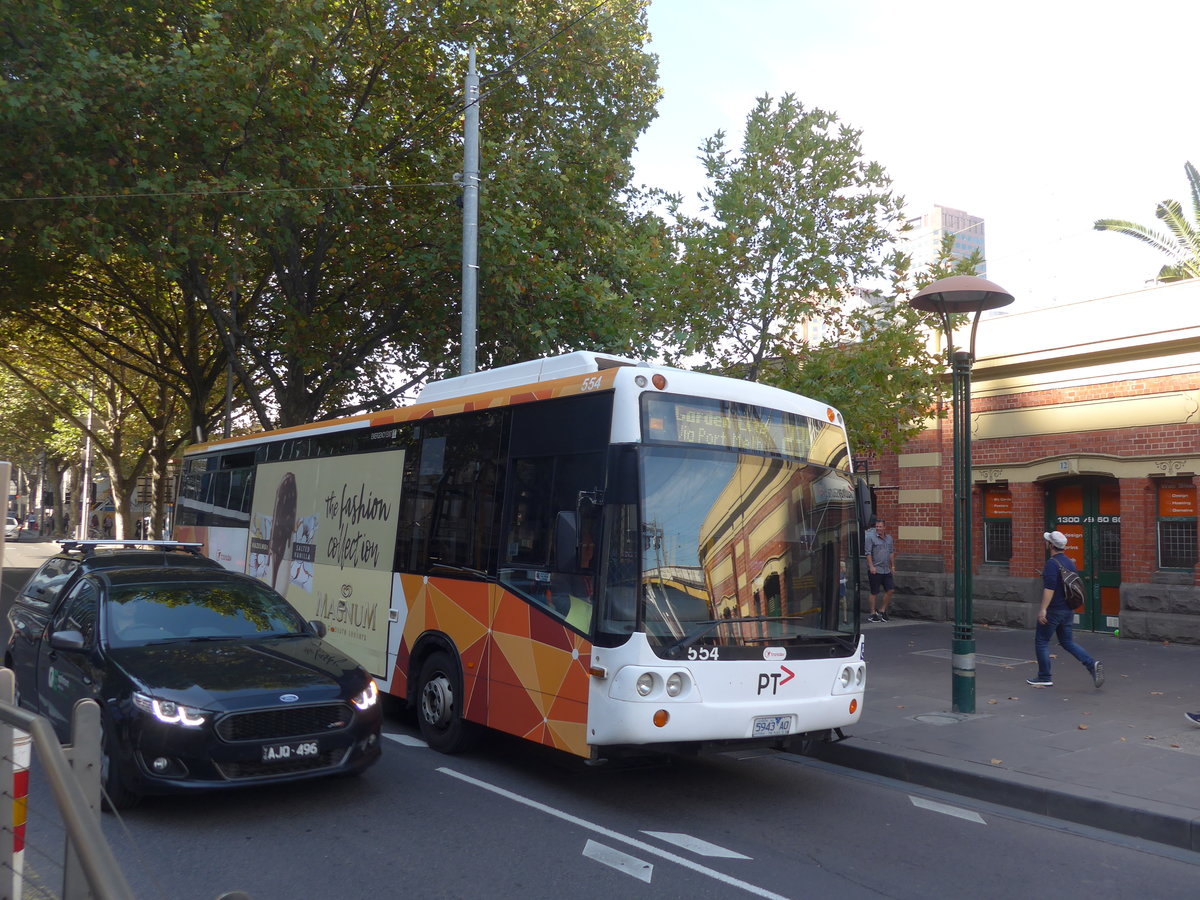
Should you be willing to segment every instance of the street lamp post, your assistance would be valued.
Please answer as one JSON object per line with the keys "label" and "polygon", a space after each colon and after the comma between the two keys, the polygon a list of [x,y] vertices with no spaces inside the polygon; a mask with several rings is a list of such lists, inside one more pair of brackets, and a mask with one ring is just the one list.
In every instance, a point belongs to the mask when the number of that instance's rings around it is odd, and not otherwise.
{"label": "street lamp post", "polygon": [[[938,314],[944,336],[948,362],[952,371],[953,403],[954,582],[955,618],[952,652],[952,699],[954,712],[975,713],[975,643],[973,631],[971,404],[970,383],[977,327],[982,312],[1011,304],[1014,298],[997,285],[980,277],[963,275],[941,279],[920,290],[909,302],[914,309]],[[973,313],[967,350],[955,349],[953,316]]]}

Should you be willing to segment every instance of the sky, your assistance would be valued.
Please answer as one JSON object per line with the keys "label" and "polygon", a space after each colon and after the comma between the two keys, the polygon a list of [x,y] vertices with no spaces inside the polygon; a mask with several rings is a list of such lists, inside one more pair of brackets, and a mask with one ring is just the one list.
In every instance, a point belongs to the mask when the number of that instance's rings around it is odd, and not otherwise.
{"label": "sky", "polygon": [[987,277],[1015,296],[1011,312],[1139,290],[1165,261],[1155,250],[1127,236],[1092,229],[1096,218],[1114,218],[1155,226],[1155,204],[1175,198],[1191,213],[1185,162],[1200,165],[1200,114],[1196,113],[1195,37],[1200,31],[1199,0],[1149,0],[1134,4],[1014,0],[652,0],[649,10],[650,51],[659,57],[660,114],[637,144],[635,181],[692,197],[706,185],[697,149],[705,138],[724,129],[727,147],[740,149],[746,117],[758,96],[794,93],[804,105],[836,112],[841,122],[860,130],[864,157],[882,163],[913,216],[936,203],[985,219]]}

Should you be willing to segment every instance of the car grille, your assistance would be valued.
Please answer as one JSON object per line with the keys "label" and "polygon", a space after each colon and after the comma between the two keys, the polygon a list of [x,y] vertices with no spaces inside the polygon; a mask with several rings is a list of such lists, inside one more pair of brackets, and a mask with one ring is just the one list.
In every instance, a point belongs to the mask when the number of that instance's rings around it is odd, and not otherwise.
{"label": "car grille", "polygon": [[217,763],[216,768],[223,778],[233,780],[271,776],[279,776],[333,767],[340,765],[352,748],[341,747],[326,751],[314,757],[282,763],[242,762],[233,762]]}
{"label": "car grille", "polygon": [[349,726],[353,718],[351,708],[343,702],[316,706],[291,707],[230,714],[216,723],[216,732],[223,741],[229,742],[279,740],[303,736],[328,734],[343,730]]}

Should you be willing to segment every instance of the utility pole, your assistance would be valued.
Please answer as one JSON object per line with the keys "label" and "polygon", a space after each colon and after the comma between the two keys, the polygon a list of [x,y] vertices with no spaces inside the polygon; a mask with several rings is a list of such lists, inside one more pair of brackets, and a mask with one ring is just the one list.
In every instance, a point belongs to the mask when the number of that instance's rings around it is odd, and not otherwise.
{"label": "utility pole", "polygon": [[92,442],[91,437],[93,425],[94,387],[89,393],[89,403],[84,453],[79,494],[79,502],[80,514],[76,532],[77,540],[87,540],[89,536],[88,532],[90,499],[92,448]]}
{"label": "utility pole", "polygon": [[[233,385],[234,375],[232,354],[230,354],[226,365],[226,385],[224,415],[225,415],[224,432],[223,436],[228,439],[232,434],[233,394]],[[236,330],[237,314],[239,299],[239,281],[235,275],[231,288],[231,306],[230,310],[231,330]],[[231,334],[229,344],[236,346],[235,340]]]}
{"label": "utility pole", "polygon": [[464,159],[462,180],[463,230],[461,337],[461,358],[460,375],[474,373],[476,366],[476,307],[478,263],[479,127],[479,81],[476,69],[475,46],[469,48],[469,62],[465,85]]}

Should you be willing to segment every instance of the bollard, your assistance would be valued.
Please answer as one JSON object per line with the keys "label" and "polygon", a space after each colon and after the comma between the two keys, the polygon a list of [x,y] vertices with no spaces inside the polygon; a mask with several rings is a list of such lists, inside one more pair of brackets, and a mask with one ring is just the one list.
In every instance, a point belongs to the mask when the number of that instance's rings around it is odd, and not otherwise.
{"label": "bollard", "polygon": [[13,747],[12,826],[13,832],[12,865],[13,877],[12,900],[21,900],[23,888],[23,866],[28,805],[29,773],[31,758],[32,737],[29,733],[17,730],[14,734]]}

